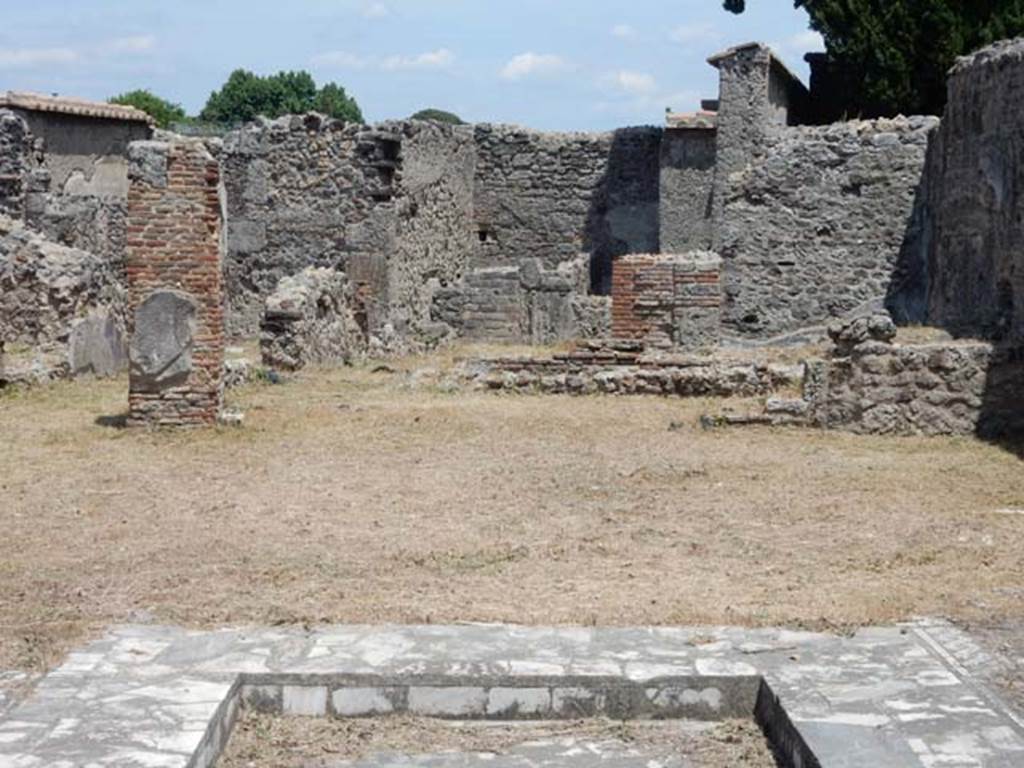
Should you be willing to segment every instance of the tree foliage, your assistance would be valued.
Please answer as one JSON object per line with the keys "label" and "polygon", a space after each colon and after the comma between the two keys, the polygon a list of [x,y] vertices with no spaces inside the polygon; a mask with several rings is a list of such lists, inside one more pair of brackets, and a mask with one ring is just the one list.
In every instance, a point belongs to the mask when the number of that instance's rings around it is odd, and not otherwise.
{"label": "tree foliage", "polygon": [[430,108],[419,111],[412,115],[410,119],[415,120],[431,121],[455,125],[461,125],[465,124],[463,120],[455,114],[447,111],[434,108]]}
{"label": "tree foliage", "polygon": [[319,111],[332,117],[352,122],[362,122],[363,118],[360,108],[354,99],[347,95],[344,88],[332,82],[318,89],[311,75],[306,71],[282,72],[269,76],[260,76],[246,70],[240,69],[233,72],[220,90],[212,93],[199,117],[206,122],[231,124],[250,121],[261,115],[272,118],[288,114],[299,114],[311,111]]}
{"label": "tree foliage", "polygon": [[[830,68],[837,77],[836,85],[846,96],[848,114],[868,117],[923,113],[940,114],[946,99],[946,75],[956,58],[997,40],[1024,34],[1024,0],[794,0],[795,7],[805,9],[810,17],[810,27],[823,35]],[[725,9],[738,14],[745,10],[745,0],[723,0]]]}
{"label": "tree foliage", "polygon": [[108,103],[135,107],[149,114],[160,128],[168,128],[174,123],[187,121],[185,110],[178,104],[163,99],[144,89],[138,89],[110,98]]}

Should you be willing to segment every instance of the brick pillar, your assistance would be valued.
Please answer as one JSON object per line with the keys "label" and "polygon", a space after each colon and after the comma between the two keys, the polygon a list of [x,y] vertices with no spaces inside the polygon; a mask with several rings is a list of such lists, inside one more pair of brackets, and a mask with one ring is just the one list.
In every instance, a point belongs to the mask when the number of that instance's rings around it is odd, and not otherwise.
{"label": "brick pillar", "polygon": [[710,252],[693,252],[679,255],[632,254],[617,258],[613,263],[612,286],[612,336],[616,339],[638,340],[651,348],[693,350],[714,345],[719,341],[721,304],[720,259]]}
{"label": "brick pillar", "polygon": [[201,141],[184,141],[169,143],[145,141],[129,145],[130,181],[128,204],[127,275],[129,295],[130,350],[129,425],[196,426],[215,423],[221,410],[223,394],[224,325],[221,240],[222,220],[218,163]]}

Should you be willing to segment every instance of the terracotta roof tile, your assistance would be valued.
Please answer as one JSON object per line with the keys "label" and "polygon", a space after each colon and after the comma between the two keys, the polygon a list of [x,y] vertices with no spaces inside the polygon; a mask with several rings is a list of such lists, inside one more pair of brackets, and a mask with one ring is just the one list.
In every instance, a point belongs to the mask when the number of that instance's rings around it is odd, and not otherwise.
{"label": "terracotta roof tile", "polygon": [[0,108],[8,108],[39,112],[48,112],[125,121],[153,123],[152,118],[144,112],[133,107],[62,96],[51,96],[37,93],[8,91],[0,94]]}

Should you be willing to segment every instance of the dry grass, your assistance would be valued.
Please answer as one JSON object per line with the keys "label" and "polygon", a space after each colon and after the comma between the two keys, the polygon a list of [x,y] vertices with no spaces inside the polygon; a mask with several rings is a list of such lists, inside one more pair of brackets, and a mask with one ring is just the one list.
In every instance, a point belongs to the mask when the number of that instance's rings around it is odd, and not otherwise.
{"label": "dry grass", "polygon": [[926,614],[969,620],[1024,616],[1024,517],[994,513],[1024,506],[1024,464],[1009,452],[969,439],[885,439],[787,429],[702,432],[696,423],[701,412],[720,410],[722,402],[606,397],[521,397],[408,389],[405,364],[390,374],[363,368],[309,373],[283,386],[252,386],[231,396],[247,413],[245,428],[186,433],[131,431],[99,426],[96,417],[118,415],[125,406],[125,381],[64,384],[0,396],[0,587],[0,668],[43,669],[107,623],[147,619],[197,626],[256,623],[501,621],[564,624],[776,624],[839,629]]}
{"label": "dry grass", "polygon": [[687,757],[686,765],[702,768],[774,768],[776,764],[766,740],[752,721],[726,721],[707,730],[668,721],[650,722],[594,719],[571,722],[475,723],[455,723],[426,718],[401,716],[366,719],[288,718],[247,713],[238,723],[229,745],[217,764],[219,768],[328,768],[350,761],[390,753],[421,755],[453,751],[473,753],[505,754],[524,744],[572,739],[600,745],[615,752],[630,748],[644,752],[655,766],[670,758]]}

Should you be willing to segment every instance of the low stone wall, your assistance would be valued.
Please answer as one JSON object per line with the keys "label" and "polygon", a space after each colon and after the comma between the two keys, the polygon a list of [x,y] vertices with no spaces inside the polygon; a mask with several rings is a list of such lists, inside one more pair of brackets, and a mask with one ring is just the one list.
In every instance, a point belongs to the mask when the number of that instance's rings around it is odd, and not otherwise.
{"label": "low stone wall", "polygon": [[170,426],[197,426],[215,423],[222,408],[224,355],[224,301],[221,252],[222,207],[219,192],[219,164],[201,141],[137,142],[129,148],[130,174],[127,272],[131,313],[129,425]]}
{"label": "low stone wall", "polygon": [[111,375],[123,369],[126,363],[124,336],[126,298],[119,273],[105,260],[93,254],[59,245],[28,229],[20,222],[0,215],[0,383],[24,383],[84,374]]}
{"label": "low stone wall", "polygon": [[266,300],[260,335],[260,345],[263,364],[272,368],[294,371],[311,364],[339,364],[350,363],[367,349],[365,328],[360,326],[355,293],[345,274],[328,268],[308,268],[297,275],[281,279],[276,291]]}
{"label": "low stone wall", "polygon": [[509,392],[582,395],[587,394],[653,395],[691,397],[721,397],[765,395],[799,386],[802,378],[802,367],[755,362],[742,362],[709,356],[653,354],[646,353],[635,343],[613,341],[586,344],[571,352],[546,358],[504,358],[474,361],[465,366],[466,377],[482,388]]}
{"label": "low stone wall", "polygon": [[830,360],[810,363],[804,394],[811,420],[821,426],[872,434],[971,435],[997,437],[1024,432],[1024,348],[1000,348],[986,342],[943,342],[905,346],[893,343],[895,328],[887,318],[864,318],[831,330],[836,347]]}
{"label": "low stone wall", "polygon": [[643,254],[623,256],[614,261],[612,285],[612,336],[617,339],[636,339],[649,348],[696,350],[713,346],[719,341],[721,318],[720,258],[709,252],[694,252],[681,255],[663,255]]}

